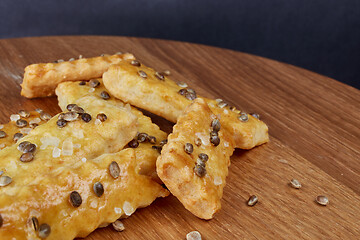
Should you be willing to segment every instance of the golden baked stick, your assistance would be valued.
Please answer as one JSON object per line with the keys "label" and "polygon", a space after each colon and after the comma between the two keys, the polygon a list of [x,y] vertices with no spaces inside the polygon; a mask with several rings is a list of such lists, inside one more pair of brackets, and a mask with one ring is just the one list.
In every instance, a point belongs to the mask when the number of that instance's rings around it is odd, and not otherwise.
{"label": "golden baked stick", "polygon": [[[170,121],[175,122],[189,104],[196,98],[196,94],[194,90],[188,88],[186,83],[181,83],[177,84],[167,76],[141,64],[135,60],[128,60],[110,66],[109,70],[103,74],[103,79],[105,86],[111,94],[120,99],[133,105],[146,110],[162,117]],[[258,119],[249,114],[238,111],[234,108],[228,107],[226,103],[220,100],[212,100],[204,98],[213,112],[220,115],[224,122],[223,126],[233,135],[236,148],[249,149],[268,141],[268,128],[266,124]]]}
{"label": "golden baked stick", "polygon": [[168,143],[164,145],[160,156],[157,161],[157,172],[160,178],[165,184],[171,193],[178,198],[185,208],[198,217],[204,219],[211,219],[216,212],[221,208],[221,200],[226,177],[228,174],[228,167],[230,164],[230,157],[234,151],[233,144],[233,140],[226,129],[222,129],[223,123],[222,119],[214,114],[203,99],[198,98],[180,115],[176,124],[173,129],[173,133],[168,136]]}
{"label": "golden baked stick", "polygon": [[52,96],[57,85],[62,82],[67,81],[89,80],[93,78],[101,77],[111,64],[115,64],[127,59],[134,59],[133,55],[129,53],[123,54],[107,55],[90,58],[83,58],[71,61],[48,63],[31,64],[25,68],[24,79],[23,79],[21,95],[28,98],[43,97]]}
{"label": "golden baked stick", "polygon": [[[56,96],[57,94],[60,108],[65,111],[68,105],[74,103],[80,98],[86,96],[95,96],[98,98],[102,98],[106,95],[107,103],[120,107],[124,107],[124,105],[129,108],[133,114],[137,117],[138,136],[127,145],[135,149],[138,161],[137,171],[141,174],[151,176],[155,179],[158,179],[156,172],[156,159],[161,154],[152,146],[157,146],[163,140],[167,139],[167,134],[159,129],[157,125],[152,122],[150,118],[146,116],[139,110],[129,105],[125,105],[121,100],[117,99],[110,94],[107,94],[107,90],[104,86],[101,78],[92,80],[93,81],[98,81],[96,84],[92,83],[78,82],[66,82],[59,84],[56,90]],[[91,87],[95,85],[95,88]]]}
{"label": "golden baked stick", "polygon": [[[0,163],[2,174],[0,178],[0,214],[1,218],[0,239],[22,239],[31,238],[33,233],[40,237],[47,235],[48,227],[52,229],[48,239],[72,239],[76,236],[83,236],[89,233],[87,221],[93,222],[92,231],[97,223],[107,219],[103,216],[97,216],[98,212],[109,200],[109,195],[118,193],[115,188],[126,189],[124,183],[130,180],[131,176],[127,172],[127,168],[133,160],[123,162],[118,159],[123,153],[103,159],[99,156],[104,154],[118,152],[136,135],[136,124],[137,118],[128,109],[117,107],[93,96],[86,96],[77,100],[71,112],[59,114],[44,124],[36,128],[15,144],[0,151]],[[127,204],[116,207],[129,209],[124,212],[129,213],[131,208],[150,203],[135,201],[136,206]],[[100,182],[104,190],[104,196],[97,196],[102,192],[100,184],[93,186],[96,182]],[[82,220],[86,226],[81,228],[76,225]],[[114,220],[121,215],[120,210],[116,210],[118,215],[112,215]],[[103,215],[109,215],[111,210],[107,209]],[[36,233],[30,228],[34,226],[38,229]],[[93,217],[89,218],[88,212],[93,212]],[[119,198],[131,203],[128,198]],[[108,164],[113,161],[120,161],[118,163]],[[134,159],[134,154],[127,157]],[[124,165],[124,167],[118,167],[119,163]],[[92,160],[95,166],[90,166]],[[31,218],[36,216],[36,220]]]}
{"label": "golden baked stick", "polygon": [[20,110],[19,113],[13,114],[10,117],[10,122],[0,125],[0,150],[4,148],[12,145],[20,139],[28,134],[31,130],[39,125],[41,125],[46,122],[51,118],[51,115],[45,112],[38,108],[37,111],[33,111],[29,112],[25,110]]}

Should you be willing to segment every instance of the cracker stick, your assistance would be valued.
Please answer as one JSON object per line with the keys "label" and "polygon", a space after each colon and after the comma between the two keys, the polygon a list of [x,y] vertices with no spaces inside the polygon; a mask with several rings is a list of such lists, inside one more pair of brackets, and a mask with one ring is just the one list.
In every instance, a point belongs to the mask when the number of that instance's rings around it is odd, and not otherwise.
{"label": "cracker stick", "polygon": [[[105,86],[111,94],[120,99],[133,105],[146,110],[162,117],[170,121],[175,122],[189,104],[197,97],[195,91],[187,87],[187,84],[183,83],[177,84],[168,77],[152,69],[141,64],[137,61],[127,60],[111,66],[108,71],[103,74],[103,79]],[[222,101],[211,100],[204,98],[213,112],[220,115],[223,120],[223,127],[227,129],[233,136],[236,148],[249,149],[262,144],[268,141],[268,128],[265,123],[249,114],[241,112],[228,106]]]}
{"label": "cracker stick", "polygon": [[42,63],[29,65],[25,68],[24,79],[23,79],[21,95],[28,98],[45,97],[54,95],[54,91],[57,85],[62,82],[67,81],[89,80],[93,78],[101,77],[111,64],[115,64],[127,59],[134,59],[134,55],[127,53],[124,54],[108,55],[90,58],[83,58],[72,61],[68,61],[52,63]]}

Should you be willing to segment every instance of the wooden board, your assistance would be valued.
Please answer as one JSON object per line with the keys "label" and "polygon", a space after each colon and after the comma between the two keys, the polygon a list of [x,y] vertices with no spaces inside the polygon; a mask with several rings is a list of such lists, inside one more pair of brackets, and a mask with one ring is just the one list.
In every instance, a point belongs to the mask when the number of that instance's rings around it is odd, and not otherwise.
{"label": "wooden board", "polygon": [[[143,63],[162,71],[170,68],[173,79],[186,82],[204,96],[222,98],[238,108],[250,112],[257,112],[269,126],[271,139],[269,143],[249,151],[236,150],[231,160],[232,162],[224,191],[223,208],[211,221],[200,220],[185,210],[173,196],[155,201],[150,207],[139,210],[132,216],[124,221],[126,231],[119,233],[110,228],[98,229],[86,238],[90,240],[109,239],[184,239],[187,232],[194,230],[200,231],[204,239],[360,239],[360,91],[331,79],[293,66],[239,52],[188,43],[160,40],[118,37],[77,36],[79,37],[52,37],[13,39],[0,40],[0,120],[5,123],[11,114],[23,109],[41,108],[53,114],[59,111],[56,98],[28,100],[19,96],[24,66],[32,63],[45,62],[76,57],[81,54],[86,58],[104,53],[133,52]],[[331,203],[325,207],[316,204],[314,200],[317,195],[327,195]],[[259,197],[258,205],[249,208],[245,203],[252,193]],[[288,184],[291,178],[297,178],[304,186],[299,190],[293,189]],[[156,117],[162,128],[171,131],[171,124]]]}

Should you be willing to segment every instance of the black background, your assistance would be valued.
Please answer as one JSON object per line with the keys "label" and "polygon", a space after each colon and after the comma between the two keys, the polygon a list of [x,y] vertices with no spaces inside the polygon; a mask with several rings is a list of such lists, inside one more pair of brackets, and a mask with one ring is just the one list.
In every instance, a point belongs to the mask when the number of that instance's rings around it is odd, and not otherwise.
{"label": "black background", "polygon": [[196,0],[139,0],[127,1],[105,0],[101,1],[89,0],[64,0],[60,1],[42,0],[0,0],[0,38],[51,35],[79,35],[77,34],[135,36],[179,40],[217,46],[254,54],[296,65],[333,78],[356,87],[360,89],[360,0]]}

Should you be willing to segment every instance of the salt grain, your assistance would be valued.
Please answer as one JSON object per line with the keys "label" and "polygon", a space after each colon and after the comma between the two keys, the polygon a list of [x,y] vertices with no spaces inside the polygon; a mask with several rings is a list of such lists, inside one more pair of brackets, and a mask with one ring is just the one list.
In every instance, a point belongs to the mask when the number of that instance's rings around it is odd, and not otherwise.
{"label": "salt grain", "polygon": [[80,160],[85,163],[86,163],[87,159],[85,157]]}
{"label": "salt grain", "polygon": [[122,213],[122,209],[117,207],[115,207],[114,210],[116,214],[121,214]]}
{"label": "salt grain", "polygon": [[130,216],[133,212],[134,214],[135,210],[131,204],[129,202],[125,201],[123,207],[124,213],[128,216]]}
{"label": "salt grain", "polygon": [[214,185],[218,186],[222,184],[222,180],[220,176],[215,176],[214,179]]}
{"label": "salt grain", "polygon": [[52,154],[52,157],[55,158],[60,157],[61,153],[61,149],[57,148],[59,147],[54,147]]}
{"label": "salt grain", "polygon": [[95,90],[95,88],[90,88],[89,91],[89,93],[93,93]]}
{"label": "salt grain", "polygon": [[66,139],[63,143],[62,148],[62,155],[65,156],[69,156],[73,155],[73,143],[71,138]]}
{"label": "salt grain", "polygon": [[14,122],[15,122],[20,119],[20,115],[18,114],[13,114],[10,116],[10,120]]}
{"label": "salt grain", "polygon": [[32,129],[33,128],[22,128],[21,130],[20,128],[20,132],[23,134],[27,134],[25,135],[29,134]]}

